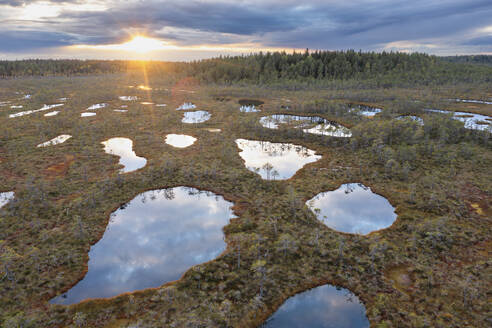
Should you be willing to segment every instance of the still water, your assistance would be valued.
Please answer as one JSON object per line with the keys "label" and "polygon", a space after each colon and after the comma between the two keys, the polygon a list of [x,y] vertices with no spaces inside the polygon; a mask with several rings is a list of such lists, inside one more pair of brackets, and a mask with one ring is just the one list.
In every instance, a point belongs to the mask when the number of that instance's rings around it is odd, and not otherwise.
{"label": "still water", "polygon": [[89,254],[88,272],[81,281],[66,293],[53,299],[50,303],[61,304],[73,304],[88,298],[110,297],[123,293],[162,285],[163,283],[179,279],[184,272],[194,265],[214,259],[225,249],[222,228],[229,223],[229,219],[233,217],[232,204],[216,194],[187,187],[171,188],[144,192],[111,214],[110,220],[102,239],[91,247]]}
{"label": "still water", "polygon": [[273,129],[278,129],[280,125],[291,126],[295,128],[302,128],[305,133],[317,134],[322,135],[338,137],[351,137],[351,130],[335,122],[327,120],[321,117],[315,116],[304,116],[280,114],[275,114],[273,115],[261,117],[260,123],[263,127]]}
{"label": "still water", "polygon": [[372,117],[381,112],[382,112],[382,109],[365,105],[352,105],[352,107],[348,110],[351,112],[353,111],[360,115],[368,117]]}
{"label": "still water", "polygon": [[133,142],[131,139],[118,137],[116,138],[112,138],[101,143],[105,146],[104,151],[109,154],[115,155],[120,157],[119,163],[124,166],[119,172],[126,173],[131,172],[139,169],[145,166],[147,161],[145,158],[137,156],[133,149]]}
{"label": "still water", "polygon": [[266,328],[364,328],[369,327],[369,322],[365,313],[365,308],[358,298],[347,289],[337,288],[331,285],[324,285],[296,295],[288,299],[261,327]]}
{"label": "still water", "polygon": [[315,151],[309,149],[303,146],[285,143],[273,143],[265,141],[258,141],[242,139],[237,139],[236,143],[241,150],[239,154],[245,162],[245,165],[249,170],[259,174],[263,179],[270,180],[282,180],[291,178],[297,171],[307,164],[319,160],[322,156],[315,155]]}
{"label": "still water", "polygon": [[0,208],[2,208],[4,206],[14,198],[14,192],[0,192]]}
{"label": "still water", "polygon": [[191,136],[187,135],[172,134],[168,134],[166,137],[165,143],[177,148],[185,148],[191,146],[197,139]]}
{"label": "still water", "polygon": [[45,105],[41,108],[36,110],[31,110],[19,112],[12,114],[9,115],[9,118],[14,118],[32,114],[35,113],[49,110],[53,108],[59,107],[65,105],[63,104],[53,104],[51,105]]}
{"label": "still water", "polygon": [[182,121],[184,123],[202,123],[210,119],[211,118],[211,114],[209,112],[205,111],[195,111],[191,112],[185,112]]}
{"label": "still water", "polygon": [[358,183],[344,184],[336,190],[320,193],[312,199],[307,202],[308,207],[311,208],[318,218],[329,227],[335,230],[348,233],[367,234],[374,231],[389,227],[395,221],[397,216],[394,211],[394,208],[387,199],[372,192],[370,188]]}
{"label": "still water", "polygon": [[65,135],[65,134],[56,137],[48,141],[37,145],[38,149],[40,147],[45,147],[59,144],[63,143],[72,137],[71,135]]}

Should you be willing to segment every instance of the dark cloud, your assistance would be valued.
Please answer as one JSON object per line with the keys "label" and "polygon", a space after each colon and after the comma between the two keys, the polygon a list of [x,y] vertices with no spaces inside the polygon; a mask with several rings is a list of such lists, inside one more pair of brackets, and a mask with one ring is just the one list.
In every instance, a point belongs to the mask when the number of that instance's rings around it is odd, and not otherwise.
{"label": "dark cloud", "polygon": [[488,47],[492,48],[492,35],[488,35],[490,36],[486,36],[475,38],[474,38],[467,40],[462,43],[464,45],[469,45],[486,46],[490,46]]}
{"label": "dark cloud", "polygon": [[[451,49],[456,45],[481,45],[488,40],[486,36],[477,35],[474,31],[491,24],[492,4],[491,0],[413,0],[356,0],[350,1],[320,0],[306,0],[302,2],[290,0],[238,1],[213,0],[207,1],[190,1],[166,0],[162,1],[127,1],[105,2],[109,8],[101,11],[73,11],[68,4],[60,15],[61,21],[51,21],[39,29],[46,31],[55,31],[70,42],[78,42],[88,44],[106,44],[120,42],[127,39],[129,34],[139,32],[172,40],[183,45],[257,42],[267,47],[340,49],[341,48],[380,49],[390,42],[409,41],[427,44],[438,41]],[[0,4],[19,5],[33,1],[0,1]],[[79,1],[51,0],[58,3]],[[8,31],[8,26],[2,29]]]}
{"label": "dark cloud", "polygon": [[13,53],[21,51],[64,46],[75,44],[77,40],[65,34],[53,32],[46,32],[29,30],[31,31],[0,31],[0,51],[7,53]]}

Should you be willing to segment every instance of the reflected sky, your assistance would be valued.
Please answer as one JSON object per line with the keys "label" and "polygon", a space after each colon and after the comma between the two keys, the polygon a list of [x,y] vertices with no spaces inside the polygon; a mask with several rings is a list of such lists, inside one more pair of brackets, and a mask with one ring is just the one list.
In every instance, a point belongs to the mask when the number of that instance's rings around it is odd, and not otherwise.
{"label": "reflected sky", "polygon": [[14,198],[14,192],[0,192],[0,208],[7,204],[10,201]]}
{"label": "reflected sky", "polygon": [[210,119],[211,118],[211,114],[209,112],[205,111],[194,111],[192,112],[185,112],[182,121],[184,123],[201,123],[206,121]]}
{"label": "reflected sky", "polygon": [[468,129],[480,130],[484,131],[488,131],[492,132],[492,125],[490,121],[492,117],[474,113],[464,112],[457,112],[459,111],[454,112],[450,111],[433,109],[426,109],[426,111],[434,113],[448,114],[452,114],[454,116],[451,118],[464,122],[464,127]]}
{"label": "reflected sky", "polygon": [[260,118],[260,123],[263,127],[273,129],[278,129],[280,125],[287,125],[292,126],[295,128],[303,128],[303,132],[307,133],[338,137],[351,137],[351,131],[347,128],[335,122],[327,120],[318,116],[304,116],[281,114],[273,114],[275,115],[265,116]]}
{"label": "reflected sky", "polygon": [[381,112],[382,112],[382,109],[365,105],[352,105],[352,108],[350,108],[349,112],[354,111],[360,115],[368,117],[372,117]]}
{"label": "reflected sky", "polygon": [[172,134],[168,134],[165,141],[167,145],[168,144],[174,147],[181,148],[185,148],[191,146],[197,139],[191,136],[187,135]]}
{"label": "reflected sky", "polygon": [[178,279],[191,266],[211,260],[218,256],[225,248],[222,229],[233,215],[231,208],[233,204],[210,192],[184,187],[178,187],[142,193],[113,213],[102,239],[91,247],[89,254],[88,272],[82,280],[65,294],[52,300],[51,303],[62,304],[72,304],[88,298],[110,297],[126,292],[160,286],[166,282]]}
{"label": "reflected sky", "polygon": [[45,117],[49,117],[58,115],[60,112],[58,111],[54,111],[44,114]]}
{"label": "reflected sky", "polygon": [[[247,168],[252,171],[260,174],[263,179],[270,180],[279,180],[288,179],[294,175],[297,171],[307,164],[318,160],[322,157],[314,154],[316,152],[305,147],[297,145],[284,143],[273,143],[265,141],[258,141],[242,139],[237,139],[236,143],[241,150],[239,154],[244,161]],[[267,163],[271,165],[267,167]]]}
{"label": "reflected sky", "polygon": [[45,147],[59,144],[63,143],[72,137],[71,135],[65,135],[65,134],[56,137],[48,141],[37,145],[38,149],[40,147]]}
{"label": "reflected sky", "polygon": [[262,111],[258,109],[253,105],[244,105],[240,107],[240,112],[247,113],[258,112]]}
{"label": "reflected sky", "polygon": [[108,105],[105,103],[98,103],[100,104],[95,104],[88,107],[86,110],[95,110],[103,108],[104,108]]}
{"label": "reflected sky", "polygon": [[122,101],[135,101],[139,98],[136,96],[119,96],[119,99]]}
{"label": "reflected sky", "polygon": [[90,117],[95,116],[98,114],[91,112],[83,112],[85,113],[81,113],[81,117]]}
{"label": "reflected sky", "polygon": [[177,108],[175,109],[178,110],[189,110],[194,109],[196,108],[196,104],[195,106],[194,104],[189,102],[186,102],[184,103]]}
{"label": "reflected sky", "polygon": [[411,115],[403,115],[405,116],[400,116],[396,118],[399,120],[404,120],[406,119],[414,121],[418,123],[419,125],[423,125],[424,123],[423,119],[417,116]]}
{"label": "reflected sky", "polygon": [[475,100],[469,99],[456,99],[457,102],[471,103],[482,104],[492,104],[492,101]]}
{"label": "reflected sky", "polygon": [[[395,221],[397,216],[394,211],[394,208],[387,199],[372,192],[370,188],[358,183],[351,183],[349,184],[344,184],[336,190],[327,192],[320,193],[312,199],[307,202],[307,204],[320,220],[332,229],[343,232],[365,234],[388,227]],[[319,213],[314,209],[320,209]]]}
{"label": "reflected sky", "polygon": [[369,327],[369,322],[365,313],[365,307],[356,296],[346,289],[340,288],[338,291],[336,287],[329,285],[324,285],[296,295],[288,299],[262,326],[264,328],[364,328]]}
{"label": "reflected sky", "polygon": [[12,114],[9,115],[9,118],[14,118],[29,115],[35,113],[49,110],[53,108],[59,107],[65,105],[63,104],[53,104],[51,105],[45,105],[41,108],[36,110],[32,110],[24,111]]}
{"label": "reflected sky", "polygon": [[101,143],[105,146],[104,151],[109,154],[115,155],[120,157],[119,163],[125,167],[119,171],[123,173],[131,172],[139,169],[145,166],[147,161],[145,158],[137,156],[133,149],[133,142],[131,139],[118,137],[116,138],[112,138]]}

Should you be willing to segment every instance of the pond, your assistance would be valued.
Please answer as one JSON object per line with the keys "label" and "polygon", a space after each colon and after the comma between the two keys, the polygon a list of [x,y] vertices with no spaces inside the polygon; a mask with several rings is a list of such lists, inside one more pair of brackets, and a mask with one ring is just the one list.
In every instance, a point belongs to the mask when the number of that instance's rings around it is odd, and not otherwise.
{"label": "pond", "polygon": [[115,109],[112,111],[117,112],[124,113],[129,111],[125,109],[124,109]]}
{"label": "pond", "polygon": [[191,146],[197,139],[191,136],[187,135],[172,134],[168,134],[166,137],[165,143],[177,148],[185,148]]}
{"label": "pond", "polygon": [[110,220],[102,239],[91,247],[89,254],[88,272],[81,281],[66,293],[53,299],[50,303],[61,304],[72,304],[88,298],[110,297],[126,292],[159,286],[167,282],[179,279],[184,272],[194,265],[212,260],[222,253],[225,248],[222,229],[234,215],[231,209],[232,204],[214,193],[186,187],[171,188],[144,192],[111,214]]}
{"label": "pond", "polygon": [[154,105],[154,103],[152,102],[140,102],[141,105]]}
{"label": "pond", "polygon": [[284,114],[273,114],[275,115],[265,116],[260,118],[260,123],[263,127],[273,129],[278,129],[280,125],[291,126],[295,128],[302,128],[303,132],[307,133],[337,137],[351,137],[351,130],[337,123],[318,116],[303,116]]}
{"label": "pond", "polygon": [[178,109],[177,107],[176,110],[188,110],[195,109],[196,107],[196,105],[192,103],[188,102],[183,103],[180,107],[179,105]]}
{"label": "pond", "polygon": [[253,105],[244,105],[240,107],[240,112],[247,113],[258,112],[262,111],[258,109]]}
{"label": "pond", "polygon": [[135,101],[139,98],[136,96],[119,96],[119,99],[122,101]]}
{"label": "pond", "polygon": [[285,143],[275,143],[264,141],[258,141],[242,139],[236,139],[236,143],[240,150],[239,154],[245,162],[245,166],[250,170],[260,175],[263,179],[270,180],[282,180],[291,178],[295,173],[305,165],[319,160],[322,156],[315,155],[315,151],[309,149],[303,146]]}
{"label": "pond", "polygon": [[211,118],[211,114],[209,112],[205,111],[195,111],[191,112],[185,112],[182,121],[184,123],[202,123],[209,120]]}
{"label": "pond", "polygon": [[101,143],[105,146],[104,151],[109,154],[115,155],[120,157],[119,164],[124,166],[119,172],[126,173],[131,172],[139,169],[145,166],[147,161],[145,158],[137,156],[133,149],[133,142],[131,139],[119,137],[115,137]]}
{"label": "pond", "polygon": [[56,137],[48,141],[37,145],[38,149],[40,147],[45,147],[59,144],[63,143],[72,137],[71,135],[65,135],[65,134]]}
{"label": "pond", "polygon": [[45,117],[49,117],[58,115],[60,112],[58,111],[54,111],[44,114]]}
{"label": "pond", "polygon": [[105,103],[98,103],[100,104],[95,104],[88,107],[86,110],[95,110],[107,107],[107,104]]}
{"label": "pond", "polygon": [[352,107],[348,111],[350,112],[353,111],[360,115],[368,117],[372,117],[381,112],[383,112],[381,108],[374,107],[366,105],[362,105],[358,104],[359,105],[348,105]]}
{"label": "pond", "polygon": [[457,102],[469,103],[484,104],[492,104],[492,101],[475,100],[469,99],[458,99],[460,98],[454,100]]}
{"label": "pond", "polygon": [[0,208],[1,208],[11,201],[14,197],[15,196],[14,192],[0,192]]}
{"label": "pond", "polygon": [[261,327],[264,328],[302,328],[306,327],[313,328],[368,328],[370,325],[366,315],[366,311],[365,307],[357,297],[347,289],[340,288],[330,285],[324,285],[296,295],[288,299]]}
{"label": "pond", "polygon": [[260,100],[254,99],[241,99],[237,102],[242,106],[253,106],[257,107],[264,104],[264,102]]}
{"label": "pond", "polygon": [[32,110],[24,111],[12,114],[9,115],[9,118],[14,118],[32,114],[35,113],[45,111],[58,107],[65,105],[63,104],[54,104],[50,105],[45,105],[41,108],[36,110]]}
{"label": "pond", "polygon": [[472,113],[466,112],[461,112],[455,111],[457,112],[443,110],[433,109],[426,109],[427,112],[435,113],[448,114],[454,115],[451,118],[464,122],[464,127],[468,129],[481,130],[485,131],[486,130],[491,130],[492,126],[490,122],[491,117],[479,114]]}
{"label": "pond", "polygon": [[98,114],[90,112],[84,112],[86,113],[81,113],[81,117],[90,117],[95,116]]}
{"label": "pond", "polygon": [[329,227],[335,230],[348,233],[367,234],[374,231],[386,228],[392,225],[397,216],[394,208],[386,198],[372,192],[370,188],[358,183],[342,184],[337,190],[320,193],[306,203],[311,210],[316,214],[317,218]]}

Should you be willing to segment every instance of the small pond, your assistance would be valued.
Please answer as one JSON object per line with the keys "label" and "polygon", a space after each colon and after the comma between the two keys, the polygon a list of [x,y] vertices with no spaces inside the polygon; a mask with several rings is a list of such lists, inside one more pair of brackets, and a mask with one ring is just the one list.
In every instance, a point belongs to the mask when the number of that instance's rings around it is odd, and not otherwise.
{"label": "small pond", "polygon": [[368,117],[372,117],[381,112],[383,112],[381,108],[374,107],[366,105],[362,105],[358,104],[359,105],[348,105],[352,107],[348,111],[350,112],[355,112],[360,115]]}
{"label": "small pond", "polygon": [[397,216],[394,208],[386,198],[372,192],[370,188],[358,183],[344,184],[336,190],[320,193],[306,203],[311,210],[315,213],[319,220],[331,228],[335,230],[348,233],[367,234],[373,231],[384,229],[392,225]]}
{"label": "small pond", "polygon": [[188,135],[172,134],[168,134],[166,137],[165,143],[177,148],[185,148],[191,146],[197,139],[193,137]]}
{"label": "small pond", "polygon": [[184,123],[202,123],[209,120],[211,118],[211,114],[209,112],[205,111],[194,111],[190,112],[185,112],[182,121]]}
{"label": "small pond", "polygon": [[416,122],[420,125],[423,125],[424,123],[423,119],[417,116],[411,115],[403,115],[405,116],[400,116],[395,119],[400,120],[410,120]]}
{"label": "small pond", "polygon": [[212,260],[222,253],[226,245],[223,239],[222,228],[229,223],[230,218],[234,217],[231,208],[233,204],[213,193],[186,187],[177,187],[145,192],[140,194],[111,214],[110,220],[103,236],[90,250],[89,255],[88,272],[81,281],[66,293],[53,299],[50,303],[61,304],[73,304],[88,298],[110,297],[123,293],[153,287],[157,287],[167,282],[179,279],[184,272],[194,265]]}
{"label": "small pond", "polygon": [[58,115],[60,112],[58,111],[54,111],[44,114],[45,117],[49,117]]}
{"label": "small pond", "polygon": [[105,103],[98,103],[100,104],[95,104],[88,107],[87,110],[95,110],[107,107],[107,104]]}
{"label": "small pond", "polygon": [[2,208],[4,206],[13,199],[15,195],[14,192],[0,192],[0,208]]}
{"label": "small pond", "polygon": [[58,107],[65,105],[63,104],[54,104],[50,105],[45,105],[41,108],[36,110],[32,110],[24,111],[12,114],[9,115],[9,118],[14,118],[32,114],[35,113],[45,111]]}
{"label": "small pond", "polygon": [[131,172],[139,169],[145,166],[147,161],[145,158],[137,156],[133,149],[133,140],[126,138],[119,137],[115,138],[112,138],[101,143],[105,146],[104,151],[109,154],[115,155],[120,157],[119,163],[124,166],[119,172],[126,173]]}
{"label": "small pond", "polygon": [[140,102],[141,105],[154,105],[154,103],[152,102]]}
{"label": "small pond", "polygon": [[258,112],[262,111],[258,109],[253,105],[244,105],[240,107],[240,112],[247,113]]}
{"label": "small pond", "polygon": [[115,109],[112,111],[117,112],[124,113],[129,111],[125,109],[124,109]]}
{"label": "small pond", "polygon": [[155,107],[165,107],[168,105],[166,104],[156,104]]}
{"label": "small pond", "polygon": [[195,109],[196,107],[196,105],[192,103],[188,102],[183,103],[180,107],[179,105],[178,109],[177,107],[176,110],[188,110]]}
{"label": "small pond", "polygon": [[56,137],[48,141],[37,145],[38,149],[40,147],[45,147],[59,144],[63,143],[72,137],[71,135],[65,135],[65,134]]}
{"label": "small pond", "polygon": [[330,285],[324,285],[296,295],[288,299],[261,327],[264,328],[367,328],[370,326],[366,314],[365,307],[355,295],[348,290]]}
{"label": "small pond", "polygon": [[307,133],[338,137],[351,137],[351,130],[335,122],[327,120],[318,116],[303,116],[283,114],[273,114],[275,115],[265,116],[260,118],[260,123],[263,127],[273,129],[278,129],[280,125],[291,126],[295,128],[302,128],[303,132]]}
{"label": "small pond", "polygon": [[86,113],[81,113],[81,117],[90,117],[98,115],[96,114],[98,113],[88,112],[84,112]]}
{"label": "small pond", "polygon": [[492,126],[490,122],[491,117],[479,114],[472,113],[466,112],[461,112],[455,111],[457,112],[443,110],[433,109],[426,109],[427,112],[445,114],[449,114],[453,115],[452,118],[464,122],[464,127],[468,129],[481,130],[491,130]]}
{"label": "small pond", "polygon": [[270,180],[282,180],[291,178],[295,173],[305,165],[319,160],[322,156],[315,155],[315,151],[309,149],[303,146],[285,143],[275,143],[264,141],[258,141],[242,139],[237,139],[236,143],[240,150],[239,154],[245,162],[245,165],[249,170],[259,174],[263,179]]}
{"label": "small pond", "polygon": [[253,106],[257,107],[264,104],[264,102],[260,100],[254,99],[241,99],[237,102],[242,106]]}
{"label": "small pond", "polygon": [[469,99],[455,99],[456,102],[470,103],[483,104],[492,104],[492,101],[475,100]]}
{"label": "small pond", "polygon": [[139,98],[136,96],[119,96],[119,99],[122,101],[135,101]]}

